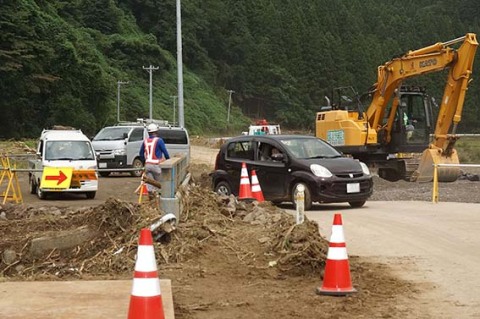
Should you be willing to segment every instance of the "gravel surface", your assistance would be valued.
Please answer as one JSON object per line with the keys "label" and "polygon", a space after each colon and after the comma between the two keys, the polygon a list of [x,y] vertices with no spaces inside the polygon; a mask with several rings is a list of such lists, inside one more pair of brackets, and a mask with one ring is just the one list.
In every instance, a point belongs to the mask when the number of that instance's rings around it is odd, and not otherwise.
{"label": "gravel surface", "polygon": [[[433,183],[418,183],[402,181],[394,182],[387,181],[375,176],[374,179],[374,192],[370,200],[379,201],[432,201],[433,191]],[[438,190],[439,194],[438,198],[440,202],[453,202],[476,203],[480,203],[480,181],[458,180],[456,182],[446,183],[439,183]]]}

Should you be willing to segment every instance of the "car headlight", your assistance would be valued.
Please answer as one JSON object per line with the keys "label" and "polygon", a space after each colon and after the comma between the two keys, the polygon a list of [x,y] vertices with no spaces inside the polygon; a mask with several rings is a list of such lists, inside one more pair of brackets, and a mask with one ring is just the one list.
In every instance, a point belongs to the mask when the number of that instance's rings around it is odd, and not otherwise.
{"label": "car headlight", "polygon": [[125,149],[115,149],[114,151],[113,149],[113,154],[116,155],[125,155],[126,153],[125,154]]}
{"label": "car headlight", "polygon": [[316,164],[309,165],[312,172],[315,176],[324,178],[328,178],[333,176],[331,172],[326,168],[323,166]]}
{"label": "car headlight", "polygon": [[366,175],[370,175],[370,172],[368,167],[365,163],[361,162],[359,162],[363,172]]}

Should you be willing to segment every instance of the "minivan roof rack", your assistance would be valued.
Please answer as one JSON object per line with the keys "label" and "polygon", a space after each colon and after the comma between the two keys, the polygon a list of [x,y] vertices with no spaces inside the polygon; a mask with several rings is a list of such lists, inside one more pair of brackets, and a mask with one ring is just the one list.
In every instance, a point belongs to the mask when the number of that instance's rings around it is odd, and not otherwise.
{"label": "minivan roof rack", "polygon": [[117,123],[116,125],[119,126],[145,126],[152,123],[156,124],[159,126],[171,126],[167,120],[146,119],[141,118],[137,118],[136,122],[132,122],[126,121]]}

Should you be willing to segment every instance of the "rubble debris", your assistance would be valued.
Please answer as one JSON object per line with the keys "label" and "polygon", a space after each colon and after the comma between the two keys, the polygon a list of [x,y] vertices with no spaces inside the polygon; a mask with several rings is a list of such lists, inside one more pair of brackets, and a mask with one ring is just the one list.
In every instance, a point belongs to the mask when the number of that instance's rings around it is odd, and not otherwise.
{"label": "rubble debris", "polygon": [[[45,276],[53,279],[93,277],[117,277],[131,274],[133,268],[139,231],[143,228],[150,227],[159,221],[159,211],[147,204],[137,204],[110,198],[103,204],[96,207],[71,210],[65,208],[43,207],[4,206],[0,208],[7,215],[7,220],[0,220],[0,230],[4,235],[0,245],[0,250],[5,256],[7,250],[14,250],[16,267],[11,267],[12,258],[0,262],[0,272],[5,276],[32,279]],[[268,202],[237,202],[234,196],[222,197],[199,186],[191,185],[188,191],[190,195],[185,198],[185,210],[179,222],[163,223],[166,227],[157,227],[162,233],[155,245],[159,264],[177,263],[195,258],[197,252],[215,247],[233,254],[243,262],[259,267],[266,267],[271,260],[275,260],[276,270],[294,275],[312,274],[322,268],[328,244],[320,235],[316,223],[308,221],[303,225],[296,226],[292,216]]]}

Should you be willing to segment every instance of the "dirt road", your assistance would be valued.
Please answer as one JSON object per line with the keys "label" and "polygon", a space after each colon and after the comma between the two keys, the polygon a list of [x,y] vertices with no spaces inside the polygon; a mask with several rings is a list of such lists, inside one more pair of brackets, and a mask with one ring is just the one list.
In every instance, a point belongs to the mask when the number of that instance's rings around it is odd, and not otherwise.
{"label": "dirt road", "polygon": [[[41,200],[35,195],[29,193],[28,176],[26,172],[22,172],[17,175],[20,183],[24,204],[48,206],[70,207],[74,208],[77,207],[96,206],[102,204],[110,197],[121,198],[126,201],[138,202],[138,196],[135,192],[140,183],[140,178],[136,177],[132,177],[127,173],[113,173],[108,177],[99,177],[99,190],[96,195],[95,199],[86,199],[84,194],[67,194],[52,196],[47,200]],[[191,148],[193,165],[191,169],[196,176],[200,176],[202,173],[206,173],[213,168],[214,161],[218,150],[207,147],[192,145]]]}
{"label": "dirt road", "polygon": [[[342,213],[348,250],[352,265],[353,284],[360,290],[355,298],[336,299],[316,297],[312,290],[321,283],[319,277],[288,277],[271,274],[271,267],[255,265],[263,258],[271,258],[261,253],[253,255],[251,250],[259,244],[255,237],[238,235],[234,240],[218,225],[203,221],[205,235],[199,232],[196,242],[201,243],[212,237],[219,244],[198,250],[198,258],[179,264],[164,265],[161,270],[164,276],[172,279],[178,318],[280,318],[284,316],[300,318],[349,318],[354,314],[366,318],[383,318],[387,317],[404,318],[480,318],[480,280],[478,274],[480,237],[476,234],[480,221],[480,204],[448,203],[430,204],[431,185],[410,183],[390,183],[375,179],[374,197],[361,209],[349,209],[347,205],[317,205],[307,216],[318,223],[321,235],[329,237],[334,213]],[[77,208],[102,204],[110,197],[136,202],[138,198],[134,191],[141,181],[124,173],[99,180],[100,186],[96,199],[88,200],[83,196],[61,196],[44,201],[28,193],[27,178],[20,175],[25,204],[36,207],[52,206]],[[440,186],[440,200],[479,202],[478,183],[462,182]],[[192,173],[198,177],[212,169],[217,150],[207,147],[193,145],[192,150]],[[240,222],[240,226],[253,231],[247,224]],[[281,207],[287,210],[293,207],[284,203]],[[394,270],[395,278],[389,277],[390,269]],[[211,205],[203,207],[203,211],[213,209]],[[228,219],[228,223],[222,220],[221,224],[230,224],[234,220]],[[289,306],[294,298],[297,307]],[[250,256],[257,256],[249,263]],[[407,281],[402,284],[396,278]],[[249,241],[242,246],[241,241]]]}
{"label": "dirt road", "polygon": [[324,207],[307,213],[308,217],[319,224],[320,233],[330,234],[334,213],[342,213],[345,236],[349,255],[361,256],[373,261],[387,264],[393,268],[398,276],[404,279],[413,281],[422,292],[420,296],[420,307],[427,309],[432,318],[480,318],[480,283],[479,270],[480,262],[478,229],[480,225],[480,204],[462,203],[438,203],[405,201],[399,202],[371,201],[364,208],[354,210],[342,205]]}

